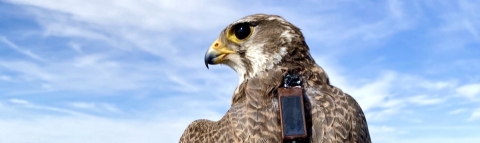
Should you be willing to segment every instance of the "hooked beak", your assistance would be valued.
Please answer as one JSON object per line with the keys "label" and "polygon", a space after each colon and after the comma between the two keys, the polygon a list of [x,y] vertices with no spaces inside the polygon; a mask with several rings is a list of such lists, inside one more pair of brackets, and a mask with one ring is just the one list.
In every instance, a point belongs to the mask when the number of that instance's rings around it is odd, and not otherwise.
{"label": "hooked beak", "polygon": [[228,54],[236,53],[234,51],[229,49],[218,39],[213,42],[213,43],[207,51],[205,55],[205,64],[207,68],[209,68],[208,66],[209,64],[212,65],[221,63]]}

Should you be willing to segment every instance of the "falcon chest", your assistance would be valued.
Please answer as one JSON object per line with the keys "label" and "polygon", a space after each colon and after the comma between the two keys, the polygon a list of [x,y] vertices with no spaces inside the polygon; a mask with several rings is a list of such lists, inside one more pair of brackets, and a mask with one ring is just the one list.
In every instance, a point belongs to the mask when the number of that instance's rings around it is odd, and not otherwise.
{"label": "falcon chest", "polygon": [[[282,126],[278,95],[277,88],[281,79],[269,77],[268,76],[263,78],[256,78],[250,79],[242,83],[237,89],[234,96],[234,102],[229,112],[230,116],[230,121],[232,126],[234,137],[236,142],[283,142],[282,131]],[[277,75],[272,77],[278,77]]]}

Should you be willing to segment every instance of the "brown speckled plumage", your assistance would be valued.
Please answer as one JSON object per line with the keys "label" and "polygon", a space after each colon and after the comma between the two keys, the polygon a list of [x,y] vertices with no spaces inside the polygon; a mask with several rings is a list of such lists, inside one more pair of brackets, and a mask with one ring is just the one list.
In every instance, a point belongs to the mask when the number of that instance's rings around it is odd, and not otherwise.
{"label": "brown speckled plumage", "polygon": [[[226,28],[219,36],[219,41],[223,42],[228,48],[237,52],[227,55],[221,64],[225,64],[231,67],[239,73],[240,83],[233,95],[231,108],[220,121],[197,120],[190,124],[182,135],[179,143],[275,143],[282,142],[280,119],[277,97],[277,90],[281,85],[283,76],[288,72],[298,73],[303,81],[305,93],[307,95],[306,110],[310,113],[307,122],[309,126],[307,142],[316,143],[343,142],[356,143],[371,143],[365,116],[357,102],[349,95],[338,88],[331,85],[325,71],[317,65],[309,53],[309,49],[300,30],[279,16],[271,15],[258,14],[248,16],[235,22]],[[254,30],[249,38],[243,41],[235,42],[228,39],[226,35],[231,27],[239,23],[248,23],[252,25]]]}

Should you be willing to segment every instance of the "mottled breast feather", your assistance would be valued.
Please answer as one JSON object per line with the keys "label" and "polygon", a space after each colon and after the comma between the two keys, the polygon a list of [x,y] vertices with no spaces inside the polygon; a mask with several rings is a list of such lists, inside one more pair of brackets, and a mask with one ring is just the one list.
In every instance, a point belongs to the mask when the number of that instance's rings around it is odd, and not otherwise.
{"label": "mottled breast feather", "polygon": [[[234,95],[235,99],[230,109],[222,119],[216,122],[205,120],[198,120],[193,122],[187,129],[182,136],[180,142],[221,142],[270,143],[282,142],[280,122],[276,89],[280,87],[283,76],[287,71],[288,67],[281,67],[268,71],[256,77],[246,80],[237,87],[239,92]],[[316,66],[299,71],[303,76],[305,93],[307,97],[307,109],[310,113],[310,118],[306,119],[310,126],[309,135],[309,142],[316,143],[330,142],[343,143],[367,143],[371,142],[365,117],[360,107],[352,97],[334,86],[327,84],[328,79],[320,67]]]}

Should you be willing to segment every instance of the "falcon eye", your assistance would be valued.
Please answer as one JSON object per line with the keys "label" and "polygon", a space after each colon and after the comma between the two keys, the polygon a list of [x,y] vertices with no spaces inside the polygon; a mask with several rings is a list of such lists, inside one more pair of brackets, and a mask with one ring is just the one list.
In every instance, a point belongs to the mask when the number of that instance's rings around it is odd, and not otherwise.
{"label": "falcon eye", "polygon": [[237,39],[242,40],[248,37],[251,33],[251,28],[249,24],[245,23],[242,23],[235,25],[233,31]]}

